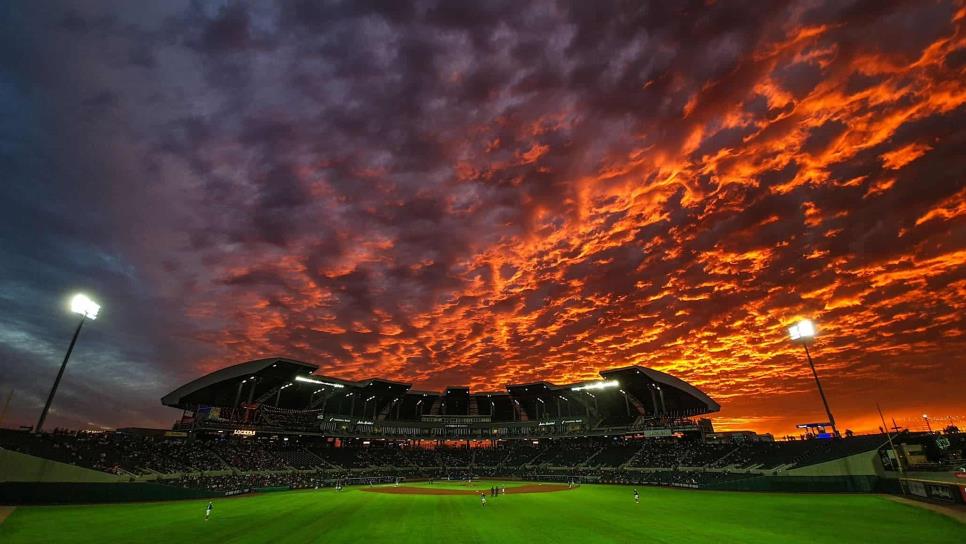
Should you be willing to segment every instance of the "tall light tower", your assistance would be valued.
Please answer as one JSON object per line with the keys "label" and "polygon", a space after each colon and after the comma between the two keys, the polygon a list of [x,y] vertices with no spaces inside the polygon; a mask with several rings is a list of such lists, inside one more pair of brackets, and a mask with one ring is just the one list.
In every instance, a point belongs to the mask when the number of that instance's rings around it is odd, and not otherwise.
{"label": "tall light tower", "polygon": [[838,436],[838,432],[835,424],[835,420],[830,409],[821,383],[818,376],[807,346],[809,342],[813,342],[816,335],[814,324],[810,320],[804,319],[799,322],[788,329],[792,341],[803,345],[809,365],[811,369],[827,415],[828,419],[833,431],[833,436]]}
{"label": "tall light tower", "polygon": [[70,356],[73,350],[84,322],[88,319],[95,320],[101,307],[84,294],[76,294],[71,301],[71,311],[82,316],[75,331],[59,371],[56,377],[44,407],[34,431],[38,433],[42,431],[42,428],[64,372]]}

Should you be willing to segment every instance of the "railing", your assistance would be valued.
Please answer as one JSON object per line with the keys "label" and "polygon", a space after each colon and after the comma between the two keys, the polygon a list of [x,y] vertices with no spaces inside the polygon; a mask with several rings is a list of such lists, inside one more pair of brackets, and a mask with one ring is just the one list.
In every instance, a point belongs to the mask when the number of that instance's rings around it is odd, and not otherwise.
{"label": "railing", "polygon": [[552,419],[505,422],[493,422],[490,415],[422,415],[420,420],[374,420],[331,413],[327,414],[319,410],[284,410],[264,406],[252,419],[253,423],[244,423],[221,419],[198,419],[184,425],[175,425],[179,430],[206,429],[231,430],[241,429],[258,432],[313,434],[340,437],[422,439],[486,440],[584,436],[627,435],[634,434],[646,437],[672,436],[675,432],[693,432],[699,429],[693,420],[680,418],[638,418],[631,424],[603,426],[600,419],[581,416]]}

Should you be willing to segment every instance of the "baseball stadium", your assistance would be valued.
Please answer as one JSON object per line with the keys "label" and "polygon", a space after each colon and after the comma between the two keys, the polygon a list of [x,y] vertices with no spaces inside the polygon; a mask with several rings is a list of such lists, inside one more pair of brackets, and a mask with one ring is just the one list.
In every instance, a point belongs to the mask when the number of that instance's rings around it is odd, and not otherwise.
{"label": "baseball stadium", "polygon": [[0,544],[966,544],[966,0],[0,0]]}
{"label": "baseball stadium", "polygon": [[413,390],[409,384],[377,378],[354,381],[318,374],[316,365],[284,358],[268,358],[237,364],[200,377],[164,396],[160,402],[181,414],[170,430],[133,428],[107,432],[0,432],[0,504],[5,504],[0,534],[2,542],[408,542],[453,540],[461,542],[962,542],[966,532],[962,514],[966,487],[939,465],[960,462],[966,442],[960,433],[946,435],[940,460],[924,458],[937,441],[934,434],[910,432],[837,437],[822,433],[804,440],[776,442],[752,432],[715,432],[707,416],[719,410],[719,404],[697,388],[667,373],[635,365],[603,371],[597,380],[562,385],[544,381],[509,385],[501,391],[476,391],[456,386],[440,391]]}

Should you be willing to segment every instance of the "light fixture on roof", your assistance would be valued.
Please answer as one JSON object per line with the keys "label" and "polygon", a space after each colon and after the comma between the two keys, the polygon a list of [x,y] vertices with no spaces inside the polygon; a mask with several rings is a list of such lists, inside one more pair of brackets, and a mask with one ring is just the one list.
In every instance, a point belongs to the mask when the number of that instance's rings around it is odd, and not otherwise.
{"label": "light fixture on roof", "polygon": [[344,388],[344,385],[335,383],[326,382],[305,377],[301,376],[296,376],[294,381],[304,382],[333,387],[334,388]]}
{"label": "light fixture on roof", "polygon": [[619,387],[620,385],[619,381],[615,380],[610,380],[606,381],[600,381],[587,383],[583,385],[571,388],[572,391],[594,390],[598,390],[608,388]]}

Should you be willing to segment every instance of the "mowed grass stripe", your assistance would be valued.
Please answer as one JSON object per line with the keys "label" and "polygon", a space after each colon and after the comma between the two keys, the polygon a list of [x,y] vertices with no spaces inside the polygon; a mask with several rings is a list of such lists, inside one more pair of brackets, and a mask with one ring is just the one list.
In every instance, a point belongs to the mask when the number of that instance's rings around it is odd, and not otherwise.
{"label": "mowed grass stripe", "polygon": [[[263,543],[364,542],[368,544],[443,541],[511,544],[541,542],[557,544],[580,543],[775,543],[966,543],[966,526],[939,514],[872,495],[820,495],[714,492],[641,487],[641,504],[634,504],[630,487],[585,485],[573,491],[487,497],[488,504],[484,509],[476,495],[397,495],[365,492],[351,487],[340,493],[330,490],[284,492],[217,500],[211,521],[203,521],[205,501],[18,508],[0,528],[0,543],[87,543],[122,542]],[[483,481],[473,485],[487,489],[496,482]]]}

